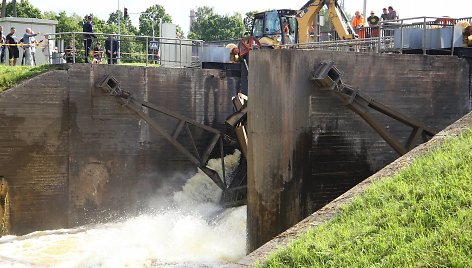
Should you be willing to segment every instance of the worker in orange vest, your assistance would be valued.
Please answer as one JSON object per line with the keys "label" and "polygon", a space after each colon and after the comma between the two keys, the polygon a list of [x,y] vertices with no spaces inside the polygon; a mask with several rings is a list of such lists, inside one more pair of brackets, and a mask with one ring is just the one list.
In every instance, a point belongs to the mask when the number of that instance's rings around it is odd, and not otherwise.
{"label": "worker in orange vest", "polygon": [[365,38],[365,33],[364,24],[365,26],[364,17],[359,13],[361,12],[357,11],[356,10],[354,19],[352,21],[352,26],[359,37],[361,39]]}

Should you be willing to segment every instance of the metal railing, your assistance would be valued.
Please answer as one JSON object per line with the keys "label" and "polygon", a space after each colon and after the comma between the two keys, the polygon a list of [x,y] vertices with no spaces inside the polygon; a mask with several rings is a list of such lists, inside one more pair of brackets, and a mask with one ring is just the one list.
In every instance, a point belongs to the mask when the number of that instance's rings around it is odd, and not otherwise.
{"label": "metal railing", "polygon": [[352,40],[341,40],[334,30],[329,32],[323,32],[318,36],[309,36],[310,43],[296,45],[297,47],[308,48],[342,51],[375,52],[385,52],[402,53],[406,50],[421,50],[424,55],[431,50],[442,51],[446,54],[454,55],[454,48],[462,47],[462,29],[458,24],[462,22],[472,25],[472,17],[462,18],[436,17],[416,17],[387,21],[382,21],[377,27],[370,27],[354,28],[355,32],[360,38]]}
{"label": "metal railing", "polygon": [[[84,34],[90,34],[81,32],[62,32],[60,33],[50,33],[46,34],[47,38],[48,61],[50,64],[65,63],[79,63],[88,61],[94,63],[106,63],[110,60],[116,59],[121,63],[141,65],[157,65],[165,67],[201,67],[201,62],[200,57],[202,53],[203,40],[196,40],[138,35],[123,35],[100,33],[93,33],[93,38],[85,38]],[[118,51],[114,57],[113,45],[108,46],[110,50],[108,54],[105,45],[108,39],[114,38],[118,41]],[[86,51],[86,43],[85,39],[91,39],[92,48]],[[102,53],[97,47],[98,42],[101,46]]]}
{"label": "metal railing", "polygon": [[[101,33],[93,33],[95,37],[91,39],[92,43],[90,55],[86,52],[83,32],[64,32],[60,33],[48,33],[43,43],[36,48],[37,59],[39,64],[44,63],[52,64],[69,62],[73,63],[84,62],[87,56],[90,62],[105,63],[109,60],[106,52],[92,52],[97,42],[101,44],[102,49],[105,50],[105,41],[113,36],[119,41],[119,49],[116,58],[119,63],[142,65],[151,65],[167,67],[201,67],[204,56],[204,47],[224,46],[230,43],[237,43],[238,40],[230,40],[214,42],[204,42],[200,40],[196,40],[138,35],[121,35]],[[436,17],[415,17],[381,22],[378,27],[366,27],[354,29],[359,36],[359,39],[347,40],[341,40],[335,31],[323,32],[316,36],[308,36],[310,42],[302,44],[293,44],[281,45],[281,47],[305,48],[340,51],[373,52],[378,53],[403,53],[407,50],[418,50],[425,54],[432,50],[440,51],[444,54],[454,54],[455,49],[463,45],[461,23],[472,25],[472,17],[462,18]]]}

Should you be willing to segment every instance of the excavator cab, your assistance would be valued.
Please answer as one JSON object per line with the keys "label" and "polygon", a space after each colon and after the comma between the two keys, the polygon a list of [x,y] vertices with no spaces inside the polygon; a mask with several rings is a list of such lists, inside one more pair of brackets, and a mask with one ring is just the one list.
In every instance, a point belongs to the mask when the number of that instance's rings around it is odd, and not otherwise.
{"label": "excavator cab", "polygon": [[294,44],[298,43],[298,23],[296,17],[298,11],[285,9],[283,10],[274,10],[258,13],[254,15],[253,27],[251,35],[258,38],[262,46],[268,46],[281,45]]}

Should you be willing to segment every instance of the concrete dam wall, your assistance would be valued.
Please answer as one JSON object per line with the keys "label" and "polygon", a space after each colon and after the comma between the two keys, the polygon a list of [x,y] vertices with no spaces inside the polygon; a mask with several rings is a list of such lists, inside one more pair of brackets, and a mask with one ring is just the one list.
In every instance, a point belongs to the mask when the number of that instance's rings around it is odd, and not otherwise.
{"label": "concrete dam wall", "polygon": [[[182,185],[195,168],[183,155],[132,112],[95,86],[107,75],[112,74],[124,90],[130,91],[134,97],[151,102],[210,126],[223,130],[225,118],[233,112],[231,98],[240,86],[240,79],[216,70],[177,69],[75,64],[64,66],[64,70],[49,71],[0,94],[0,175],[6,177],[8,188],[10,233],[23,234],[33,231],[68,227],[116,218],[145,208],[148,197],[171,193]],[[264,50],[251,53],[249,78],[248,149],[248,250],[253,250],[329,202],[399,156],[357,115],[345,107],[337,97],[316,88],[309,78],[314,66],[325,60],[333,60],[342,72],[343,81],[360,89],[379,101],[438,130],[442,129],[471,110],[470,68],[465,60],[448,56],[364,54],[318,51],[288,50]],[[378,117],[383,125],[404,142],[412,129],[384,117]],[[148,111],[151,116],[170,132],[174,126],[174,122]],[[209,137],[197,131],[196,145],[204,145]]]}
{"label": "concrete dam wall", "polygon": [[[317,89],[309,78],[313,69],[323,61],[333,60],[342,73],[343,82],[358,88],[380,102],[422,122],[438,131],[444,128],[471,110],[470,94],[469,67],[466,60],[450,56],[437,56],[382,54],[368,54],[299,50],[264,50],[251,53],[249,82],[248,151],[248,250],[252,251],[309,215],[398,157],[388,144],[363,120],[348,108],[333,94]],[[381,123],[402,141],[406,141],[412,129],[385,117],[377,116]]]}
{"label": "concrete dam wall", "polygon": [[[68,66],[63,70],[51,71],[31,79],[0,95],[0,174],[8,180],[11,234],[22,234],[38,230],[69,227],[120,216],[123,211],[134,211],[144,206],[143,202],[165,184],[180,186],[187,172],[195,172],[195,167],[169,143],[153,131],[131,111],[124,107],[112,96],[108,96],[94,85],[110,73],[120,82],[122,89],[129,91],[136,97],[170,109],[205,124],[222,130],[226,117],[233,112],[231,99],[239,85],[239,78],[226,77],[225,73],[214,70],[152,68],[137,67],[76,64]],[[148,112],[159,122],[170,130],[172,122]],[[204,143],[207,137],[196,132],[197,144]]]}

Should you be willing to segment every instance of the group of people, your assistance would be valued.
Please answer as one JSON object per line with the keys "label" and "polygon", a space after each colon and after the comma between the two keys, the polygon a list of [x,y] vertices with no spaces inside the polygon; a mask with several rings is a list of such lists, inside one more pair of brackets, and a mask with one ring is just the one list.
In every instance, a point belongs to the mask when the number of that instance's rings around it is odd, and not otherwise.
{"label": "group of people", "polygon": [[5,60],[5,55],[8,50],[9,57],[9,66],[15,66],[19,57],[20,53],[20,46],[23,50],[22,64],[32,66],[36,65],[35,55],[36,51],[36,46],[41,42],[37,42],[35,37],[41,33],[34,33],[31,28],[26,28],[26,31],[21,39],[18,39],[16,35],[16,28],[11,26],[10,33],[4,36],[3,32],[3,28],[4,27],[0,26],[0,59],[3,64]]}
{"label": "group of people", "polygon": [[116,64],[119,56],[119,42],[116,38],[115,33],[114,33],[107,38],[105,42],[105,50],[103,50],[100,42],[95,42],[95,46],[93,48],[93,38],[95,38],[93,27],[92,16],[87,16],[87,22],[84,23],[83,28],[84,36],[85,60],[86,64],[90,62],[89,57],[92,56],[92,63],[101,63],[105,53],[107,56],[107,64]]}
{"label": "group of people", "polygon": [[366,32],[365,27],[367,27],[365,23],[364,18],[359,11],[355,11],[355,16],[352,21],[352,26],[359,38],[374,37],[379,37],[379,26],[381,21],[395,20],[399,18],[396,12],[391,5],[387,8],[383,8],[382,14],[379,18],[374,11],[371,11],[370,15],[367,19],[368,25],[370,27],[370,31]]}

